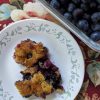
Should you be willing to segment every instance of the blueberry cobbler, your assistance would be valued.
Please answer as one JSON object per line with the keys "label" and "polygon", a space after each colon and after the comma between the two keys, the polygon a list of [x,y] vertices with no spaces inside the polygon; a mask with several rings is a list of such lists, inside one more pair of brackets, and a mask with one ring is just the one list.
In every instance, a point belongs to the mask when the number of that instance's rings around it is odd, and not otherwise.
{"label": "blueberry cobbler", "polygon": [[29,39],[23,41],[15,47],[14,58],[16,62],[16,63],[21,64],[27,67],[26,68],[26,69],[20,72],[22,74],[23,78],[22,80],[19,80],[15,82],[15,86],[16,86],[20,94],[24,97],[31,97],[29,96],[34,95],[38,97],[46,98],[46,96],[52,93],[57,90],[64,91],[62,84],[61,86],[62,80],[61,75],[59,71],[58,67],[55,66],[50,60],[48,54],[48,49],[45,47],[44,47],[42,43],[36,43],[36,42]]}

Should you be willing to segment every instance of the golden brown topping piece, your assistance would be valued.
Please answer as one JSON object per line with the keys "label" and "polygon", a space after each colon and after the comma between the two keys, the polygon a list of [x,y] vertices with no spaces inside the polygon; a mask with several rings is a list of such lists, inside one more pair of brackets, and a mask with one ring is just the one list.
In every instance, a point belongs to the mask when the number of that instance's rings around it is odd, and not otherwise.
{"label": "golden brown topping piece", "polygon": [[32,95],[33,93],[33,91],[32,86],[30,81],[26,80],[24,81],[17,81],[15,84],[18,90],[23,97],[27,97]]}
{"label": "golden brown topping piece", "polygon": [[51,85],[45,81],[41,83],[41,86],[44,93],[49,94],[51,93],[53,89],[52,85]]}
{"label": "golden brown topping piece", "polygon": [[30,96],[33,94],[39,97],[45,98],[46,96],[47,95],[51,93],[52,93],[53,88],[52,85],[51,85],[45,81],[45,78],[41,72],[37,72],[39,73],[35,73],[31,80],[17,81],[16,84],[15,84],[21,95],[25,97]]}
{"label": "golden brown topping piece", "polygon": [[34,83],[33,87],[34,85],[33,89],[34,87],[34,93],[36,96],[45,98],[47,94],[53,93],[52,92],[53,88],[50,84],[45,81],[45,78],[41,72],[39,72],[35,74],[34,75],[32,79],[31,80],[33,85]]}
{"label": "golden brown topping piece", "polygon": [[43,45],[42,43],[36,43],[28,39],[28,40],[23,41],[19,44],[16,46],[14,54],[14,58],[17,63],[24,65],[27,67],[31,67],[36,63],[37,63],[38,60],[44,57],[45,57],[46,53],[47,55],[47,50]]}
{"label": "golden brown topping piece", "polygon": [[33,84],[34,82],[36,84],[40,83],[45,80],[45,79],[44,75],[40,72],[39,72],[35,74],[34,75],[32,79],[31,79]]}

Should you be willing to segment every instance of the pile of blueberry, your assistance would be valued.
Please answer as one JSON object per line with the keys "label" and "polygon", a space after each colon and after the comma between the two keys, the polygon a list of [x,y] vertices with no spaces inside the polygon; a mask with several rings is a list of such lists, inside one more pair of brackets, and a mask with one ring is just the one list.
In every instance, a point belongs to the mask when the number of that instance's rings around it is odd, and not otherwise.
{"label": "pile of blueberry", "polygon": [[96,41],[100,40],[100,0],[46,0],[50,5],[51,6],[59,11],[65,18],[69,20],[80,29],[88,36],[93,40]]}

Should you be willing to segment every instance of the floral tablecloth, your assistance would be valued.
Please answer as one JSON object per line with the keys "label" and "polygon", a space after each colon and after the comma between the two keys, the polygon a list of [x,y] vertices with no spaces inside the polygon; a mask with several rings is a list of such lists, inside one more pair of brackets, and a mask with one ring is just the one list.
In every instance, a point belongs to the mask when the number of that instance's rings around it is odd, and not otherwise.
{"label": "floral tablecloth", "polygon": [[[100,53],[96,52],[92,50],[88,47],[81,41],[75,36],[72,34],[73,36],[77,41],[83,53],[85,61],[85,76],[83,85],[80,91],[80,92],[76,98],[76,100],[100,100],[100,61],[99,63],[100,59]],[[15,21],[27,18],[29,18],[29,16],[28,16],[24,13],[19,11],[18,13],[17,11],[17,16],[12,16],[11,18],[11,12],[16,9],[23,9],[23,5],[29,3],[27,2],[31,2],[31,0],[0,0],[0,30],[1,30],[11,23]],[[45,18],[45,19],[53,21],[57,23],[59,23],[58,21],[53,18],[49,13],[46,17],[42,16],[41,18]],[[21,16],[22,13],[25,16]],[[35,15],[34,15],[35,18],[37,16]],[[31,15],[33,14],[29,13]],[[34,17],[32,16],[30,16],[32,17]]]}

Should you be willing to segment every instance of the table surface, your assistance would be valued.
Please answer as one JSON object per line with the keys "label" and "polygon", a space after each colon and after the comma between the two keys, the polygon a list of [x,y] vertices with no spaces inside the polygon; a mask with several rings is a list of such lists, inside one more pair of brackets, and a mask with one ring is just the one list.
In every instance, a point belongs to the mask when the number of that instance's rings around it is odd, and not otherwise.
{"label": "table surface", "polygon": [[[85,72],[84,82],[81,90],[76,99],[77,100],[100,100],[100,86],[95,87],[89,78],[89,77],[86,71]],[[74,38],[75,38],[79,45],[83,53],[84,58],[85,62],[85,69],[86,69],[88,65],[94,61],[100,61],[100,55],[95,58],[96,53],[97,55],[98,53],[92,50],[88,47],[80,40],[75,36],[72,34]],[[1,20],[0,18],[0,30],[1,30],[14,21],[11,20],[11,18],[9,18],[5,20]],[[9,4],[10,3],[9,0],[5,0],[0,0],[0,6],[3,4],[8,3]],[[52,16],[47,17],[49,18],[49,20],[56,22],[55,19],[54,20]],[[26,3],[32,0],[24,0],[25,2]],[[91,56],[92,54],[93,52],[95,55]],[[16,0],[10,0],[11,1],[18,1]]]}

